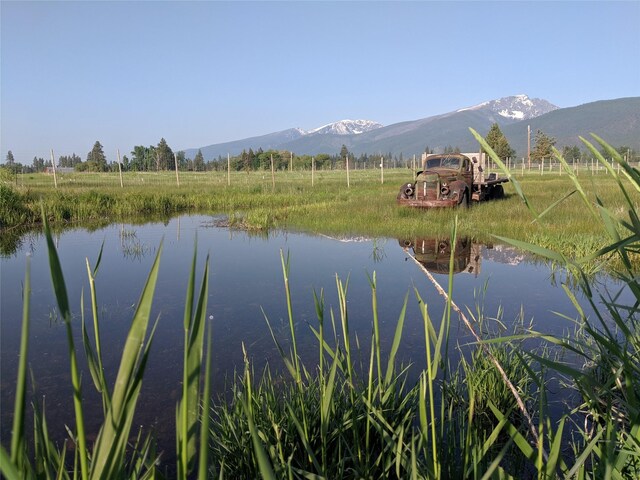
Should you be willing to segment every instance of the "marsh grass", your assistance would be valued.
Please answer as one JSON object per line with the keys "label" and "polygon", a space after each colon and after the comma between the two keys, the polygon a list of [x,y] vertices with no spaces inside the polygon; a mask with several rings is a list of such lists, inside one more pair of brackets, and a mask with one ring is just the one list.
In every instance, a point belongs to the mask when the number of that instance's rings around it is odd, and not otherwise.
{"label": "marsh grass", "polygon": [[[263,172],[233,173],[228,187],[226,172],[184,173],[179,187],[171,173],[126,173],[124,188],[120,188],[117,174],[65,174],[58,189],[54,189],[50,177],[43,174],[34,174],[15,185],[3,185],[7,202],[0,204],[0,218],[5,226],[39,223],[39,204],[43,201],[50,223],[109,221],[140,218],[138,216],[170,216],[186,213],[226,214],[235,219],[236,226],[252,230],[293,229],[329,234],[356,234],[377,237],[401,237],[422,234],[427,231],[440,235],[448,233],[456,212],[451,210],[419,210],[398,207],[395,201],[398,186],[412,176],[411,170],[399,168],[385,170],[385,184],[380,184],[379,172],[372,170],[351,171],[349,189],[343,171],[318,171],[312,187],[309,171],[277,172],[275,189],[269,175]],[[570,196],[541,218],[532,217],[528,207],[540,212],[575,189],[570,175],[524,173],[524,177],[517,169],[509,173],[514,181],[505,185],[506,199],[477,204],[459,217],[459,234],[486,240],[493,234],[549,246],[569,252],[574,241],[586,250],[592,246],[604,247],[608,237],[592,222],[579,195]],[[586,195],[598,195],[617,216],[624,215],[627,207],[618,194],[617,178],[604,168],[596,175],[580,176]],[[515,188],[516,184],[526,188],[528,205],[523,202]],[[640,193],[631,191],[631,198],[636,208],[640,201]]]}
{"label": "marsh grass", "polygon": [[[493,363],[487,360],[486,350],[490,349],[514,380],[519,394],[529,400],[533,397],[532,364],[514,352],[520,345],[508,343],[486,346],[453,344],[450,334],[450,315],[446,312],[440,322],[433,322],[417,290],[412,295],[420,305],[424,327],[425,365],[417,383],[409,384],[407,380],[411,366],[399,364],[397,358],[402,340],[408,294],[400,311],[389,351],[381,351],[377,306],[377,285],[375,273],[370,277],[372,308],[370,351],[360,351],[360,343],[349,330],[348,283],[336,278],[338,301],[335,311],[326,311],[323,292],[314,294],[318,324],[308,326],[316,337],[317,361],[310,366],[302,364],[298,356],[288,272],[289,259],[282,254],[283,274],[290,329],[289,349],[273,333],[268,317],[267,325],[280,352],[286,375],[274,375],[269,365],[257,376],[245,353],[245,369],[233,385],[231,402],[219,401],[212,410],[211,459],[220,476],[238,478],[459,478],[481,476],[493,469],[506,473],[505,467],[491,466],[498,455],[504,456],[511,471],[517,473],[528,460],[509,440],[506,425],[524,437],[528,426],[517,413],[518,407]],[[449,362],[454,349],[469,352],[469,358],[456,366]],[[498,422],[492,408],[507,412],[505,419]]]}
{"label": "marsh grass", "polygon": [[[636,258],[640,250],[640,224],[638,213],[637,195],[640,191],[640,170],[631,167],[611,146],[593,134],[594,141],[613,159],[611,164],[595,145],[586,139],[581,139],[610,176],[619,191],[615,202],[598,192],[590,193],[583,181],[576,176],[557,149],[553,152],[573,183],[573,187],[561,201],[574,197],[580,199],[585,213],[607,239],[604,246],[586,255],[579,251],[569,255],[536,245],[510,240],[513,244],[558,263],[574,273],[583,294],[594,312],[591,318],[587,317],[569,288],[563,287],[574,305],[581,328],[576,336],[568,338],[543,337],[549,344],[560,347],[583,363],[577,367],[525,352],[528,357],[536,360],[565,378],[568,384],[579,393],[582,403],[576,407],[571,418],[577,434],[572,443],[574,457],[572,465],[560,461],[558,466],[566,477],[589,478],[638,478],[640,474],[640,337],[638,313],[640,309],[640,285]],[[614,274],[622,283],[618,291],[599,290],[583,268],[593,261],[612,254],[617,260]],[[547,422],[547,431],[560,438],[566,421],[559,422],[557,427]],[[555,203],[539,214],[531,208],[532,215],[537,220],[560,207],[560,203]],[[515,184],[524,203],[529,205],[529,199],[522,188]],[[484,148],[488,147],[478,134],[472,131]],[[495,158],[495,154],[488,148],[491,155]]]}
{"label": "marsh grass", "polygon": [[[294,321],[289,308],[292,348],[287,352],[277,343],[291,379],[274,390],[274,381],[268,369],[259,382],[247,361],[241,382],[236,384],[233,403],[215,408],[213,418],[221,419],[212,433],[216,465],[228,465],[231,476],[248,447],[252,453],[240,476],[272,478],[638,478],[640,471],[640,371],[637,311],[640,303],[637,268],[632,258],[640,248],[640,228],[634,196],[640,189],[640,174],[613,155],[624,171],[624,179],[600,157],[621,194],[614,208],[607,206],[597,190],[590,196],[556,151],[574,187],[557,198],[548,208],[540,211],[516,179],[513,186],[535,223],[542,226],[565,201],[581,200],[580,211],[593,216],[588,221],[597,223],[606,246],[593,250],[595,243],[572,251],[572,255],[517,240],[510,241],[571,270],[595,312],[595,319],[588,319],[569,288],[563,287],[576,308],[580,329],[574,337],[557,338],[525,328],[512,335],[481,338],[455,369],[449,365],[450,352],[461,346],[450,345],[449,330],[452,308],[462,316],[449,294],[446,298],[447,308],[437,330],[417,290],[424,324],[426,365],[416,386],[407,386],[404,368],[394,363],[402,332],[404,307],[400,314],[385,371],[378,339],[375,274],[372,280],[372,334],[369,361],[363,370],[353,369],[345,284],[337,279],[339,317],[331,313],[332,342],[327,342],[323,296],[316,296],[318,353],[319,363],[311,370],[300,364],[295,350]],[[631,303],[622,302],[618,294],[596,294],[583,266],[614,252],[620,257],[617,275],[632,294]],[[552,413],[547,395],[547,371],[562,377],[583,402],[559,418]],[[467,323],[471,331],[482,331],[482,314]],[[584,365],[557,360],[563,356],[584,360]],[[291,306],[287,272],[284,268],[287,302]],[[541,345],[538,350],[525,349],[523,341]],[[337,452],[327,464],[326,451]],[[628,212],[629,219],[621,217],[620,210]],[[452,273],[447,291],[452,292]],[[598,139],[604,149],[613,149]],[[400,400],[385,404],[389,397]],[[595,155],[596,149],[585,141]],[[244,432],[241,438],[233,433]]]}
{"label": "marsh grass", "polygon": [[[45,405],[33,404],[34,418],[33,444],[28,446],[24,427],[26,423],[27,354],[29,341],[30,271],[27,263],[23,295],[24,299],[20,353],[10,452],[0,445],[0,473],[9,480],[37,478],[79,478],[84,479],[141,478],[154,478],[160,474],[155,467],[158,457],[151,432],[132,432],[132,424],[157,323],[150,325],[151,307],[158,275],[161,251],[160,247],[142,292],[126,338],[115,382],[111,386],[107,382],[102,360],[96,281],[102,256],[101,251],[93,267],[87,259],[93,335],[91,340],[84,313],[84,294],[81,300],[81,341],[93,385],[102,399],[102,423],[94,441],[89,444],[85,421],[87,413],[83,400],[83,388],[78,363],[78,350],[73,332],[71,308],[68,299],[65,282],[54,242],[43,210],[44,233],[48,249],[51,278],[60,316],[66,328],[73,397],[73,423],[67,429],[68,437],[60,450],[50,438],[46,420]],[[204,269],[203,280],[196,303],[194,286],[196,258],[194,254],[185,307],[184,326],[185,330],[183,395],[178,405],[177,438],[178,477],[184,478],[196,472],[199,478],[206,478],[208,465],[205,448],[197,452],[196,445],[201,423],[205,429],[209,419],[202,419],[201,400],[208,412],[209,380],[200,386],[208,279],[208,265]],[[199,441],[206,445],[207,434],[201,434]],[[208,362],[204,368],[209,374]]]}

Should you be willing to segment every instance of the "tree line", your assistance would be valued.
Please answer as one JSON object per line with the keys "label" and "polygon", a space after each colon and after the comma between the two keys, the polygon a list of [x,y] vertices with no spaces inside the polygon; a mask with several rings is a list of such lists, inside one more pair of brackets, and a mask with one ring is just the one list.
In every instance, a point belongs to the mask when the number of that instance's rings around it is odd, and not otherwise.
{"label": "tree line", "polygon": [[[206,160],[199,149],[193,159],[186,158],[185,151],[174,152],[165,139],[161,138],[158,144],[147,146],[139,145],[134,147],[130,154],[109,162],[99,141],[96,141],[92,149],[87,154],[84,161],[76,154],[59,156],[56,164],[57,168],[72,168],[76,171],[101,172],[118,171],[118,162],[122,171],[143,172],[173,170],[202,172],[207,171],[246,171],[271,170],[273,161],[273,170],[305,169],[310,170],[313,166],[317,169],[345,169],[347,158],[349,162],[349,168],[356,169],[378,168],[383,161],[386,168],[411,167],[412,158],[404,158],[402,153],[395,155],[390,152],[386,153],[353,155],[344,144],[339,154],[298,155],[286,150],[243,150],[241,154],[227,157],[220,156]],[[500,129],[498,123],[494,123],[485,138],[487,142],[501,159],[515,158],[515,152]],[[536,133],[530,155],[531,160],[536,162],[552,157],[556,139],[539,130]],[[41,172],[52,167],[51,161],[35,156],[31,165],[24,165],[15,161],[12,151],[8,150],[4,167],[15,173]],[[568,163],[585,161],[591,158],[591,153],[575,145],[562,147],[561,153]],[[626,146],[621,146],[617,150],[629,159],[635,158],[637,152]],[[447,145],[442,153],[460,153],[460,147]],[[423,152],[434,153],[427,145]]]}

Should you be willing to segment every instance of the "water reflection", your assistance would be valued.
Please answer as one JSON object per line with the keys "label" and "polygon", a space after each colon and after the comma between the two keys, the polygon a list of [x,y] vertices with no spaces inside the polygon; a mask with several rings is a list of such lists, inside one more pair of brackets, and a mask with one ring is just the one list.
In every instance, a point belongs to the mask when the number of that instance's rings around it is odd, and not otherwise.
{"label": "water reflection", "polygon": [[482,244],[474,242],[469,237],[465,237],[457,239],[452,250],[451,240],[447,238],[437,237],[421,237],[413,240],[407,239],[400,239],[399,244],[403,249],[411,251],[415,259],[420,263],[429,271],[433,273],[448,274],[450,270],[451,254],[453,250],[453,263],[452,272],[455,274],[463,272],[473,274],[476,276],[480,273],[481,261],[481,252]]}

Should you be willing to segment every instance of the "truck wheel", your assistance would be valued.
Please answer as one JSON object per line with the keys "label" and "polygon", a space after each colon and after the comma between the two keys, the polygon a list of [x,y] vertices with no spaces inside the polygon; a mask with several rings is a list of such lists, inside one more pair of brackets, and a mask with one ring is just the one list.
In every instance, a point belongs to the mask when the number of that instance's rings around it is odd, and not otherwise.
{"label": "truck wheel", "polygon": [[465,209],[469,207],[469,201],[468,192],[469,191],[465,190],[462,196],[461,202],[458,205],[459,208],[465,208]]}
{"label": "truck wheel", "polygon": [[495,199],[500,199],[504,198],[504,190],[502,185],[498,185],[494,187],[494,189],[492,197]]}

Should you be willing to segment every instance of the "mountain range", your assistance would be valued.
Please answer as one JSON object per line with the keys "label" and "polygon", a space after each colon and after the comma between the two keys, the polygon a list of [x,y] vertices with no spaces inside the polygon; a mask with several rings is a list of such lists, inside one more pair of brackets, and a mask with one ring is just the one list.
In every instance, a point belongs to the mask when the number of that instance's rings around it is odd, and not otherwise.
{"label": "mountain range", "polygon": [[589,133],[595,133],[615,147],[624,145],[640,151],[640,97],[633,97],[598,101],[574,107],[560,108],[543,99],[530,98],[526,95],[515,95],[485,102],[475,106],[462,108],[452,112],[386,126],[370,120],[344,120],[307,131],[297,128],[293,128],[260,136],[184,150],[187,158],[193,158],[199,149],[207,160],[239,154],[244,150],[288,150],[300,155],[305,154],[313,155],[321,153],[336,154],[344,144],[353,154],[378,153],[409,156],[422,154],[426,147],[437,153],[448,147],[457,147],[464,151],[474,151],[479,147],[469,131],[470,127],[485,136],[493,123],[497,123],[511,145],[516,151],[519,158],[527,155],[527,131],[530,126],[532,145],[537,129],[556,139],[556,147],[583,145],[578,137],[589,137]]}

